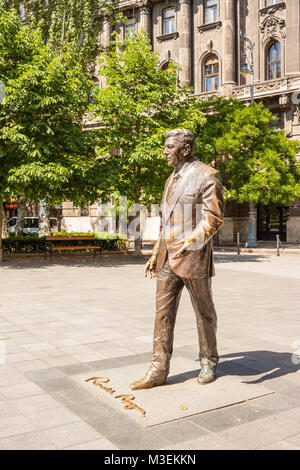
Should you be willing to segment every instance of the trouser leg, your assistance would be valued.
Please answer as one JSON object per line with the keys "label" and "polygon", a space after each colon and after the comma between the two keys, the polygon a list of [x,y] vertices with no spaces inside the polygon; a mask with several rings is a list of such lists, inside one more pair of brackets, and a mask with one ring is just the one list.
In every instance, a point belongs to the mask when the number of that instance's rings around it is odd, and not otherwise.
{"label": "trouser leg", "polygon": [[216,334],[217,328],[217,317],[212,296],[211,282],[211,278],[207,279],[184,279],[184,282],[189,292],[195,312],[197,325],[199,346],[199,356],[202,367],[204,364],[213,365],[217,365],[219,358],[218,356]]}
{"label": "trouser leg", "polygon": [[164,371],[167,375],[169,371],[170,360],[172,355],[175,323],[179,302],[184,284],[182,279],[176,276],[176,274],[170,268],[168,260],[166,260],[165,264],[158,274],[157,279],[156,306],[156,316],[154,329],[153,348],[152,366],[159,371]]}

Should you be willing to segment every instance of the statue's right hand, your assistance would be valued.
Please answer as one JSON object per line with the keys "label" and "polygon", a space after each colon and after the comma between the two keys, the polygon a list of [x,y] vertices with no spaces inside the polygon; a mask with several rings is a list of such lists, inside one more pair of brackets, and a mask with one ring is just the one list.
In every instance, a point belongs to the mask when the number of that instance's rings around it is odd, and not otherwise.
{"label": "statue's right hand", "polygon": [[154,255],[152,255],[150,259],[148,261],[145,267],[144,271],[145,277],[150,276],[150,278],[156,277],[156,271],[157,257]]}

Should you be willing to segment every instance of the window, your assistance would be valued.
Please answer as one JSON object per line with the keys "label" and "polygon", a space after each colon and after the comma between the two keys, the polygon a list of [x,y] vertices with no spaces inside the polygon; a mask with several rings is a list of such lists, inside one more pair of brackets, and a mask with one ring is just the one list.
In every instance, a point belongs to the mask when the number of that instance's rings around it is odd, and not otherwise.
{"label": "window", "polygon": [[22,3],[20,3],[19,10],[19,16],[21,20],[24,20],[25,18],[25,13],[24,4]]}
{"label": "window", "polygon": [[205,0],[205,17],[204,15],[205,24],[208,24],[217,22],[218,16],[218,0]]}
{"label": "window", "polygon": [[281,47],[280,43],[277,41],[272,43],[268,50],[267,55],[267,80],[274,80],[281,77]]}
{"label": "window", "polygon": [[203,67],[204,69],[204,91],[207,92],[213,92],[219,89],[219,60],[218,58],[215,54],[211,54],[210,56],[205,59]]}
{"label": "window", "polygon": [[128,20],[127,21],[125,24],[125,40],[129,41],[131,37],[135,34],[136,30],[136,23],[134,18],[132,18]]}
{"label": "window", "polygon": [[266,5],[269,6],[279,3],[281,3],[282,0],[266,0]]}
{"label": "window", "polygon": [[169,8],[164,10],[163,11],[163,35],[166,35],[171,34],[175,32],[175,8]]}
{"label": "window", "polygon": [[97,77],[95,76],[92,77],[93,84],[93,88],[89,96],[89,101],[90,103],[94,103],[95,97],[96,96],[98,91],[100,88],[100,83]]}

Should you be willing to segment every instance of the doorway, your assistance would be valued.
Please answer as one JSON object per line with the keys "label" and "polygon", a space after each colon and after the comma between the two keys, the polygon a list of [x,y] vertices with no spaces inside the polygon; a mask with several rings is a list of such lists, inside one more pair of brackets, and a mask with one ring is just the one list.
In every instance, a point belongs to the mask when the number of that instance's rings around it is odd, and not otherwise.
{"label": "doorway", "polygon": [[276,241],[276,235],[279,235],[282,242],[286,242],[287,236],[287,223],[289,215],[289,208],[286,206],[258,206],[257,211],[257,239],[263,241]]}

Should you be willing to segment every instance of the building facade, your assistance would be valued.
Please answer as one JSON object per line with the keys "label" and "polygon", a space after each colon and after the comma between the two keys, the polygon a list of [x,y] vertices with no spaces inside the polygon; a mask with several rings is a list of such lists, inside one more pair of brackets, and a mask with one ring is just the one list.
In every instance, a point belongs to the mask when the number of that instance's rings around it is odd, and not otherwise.
{"label": "building facade", "polygon": [[[192,87],[194,94],[204,99],[212,94],[228,97],[232,96],[245,103],[250,103],[251,97],[250,76],[245,78],[240,71],[245,61],[244,33],[254,44],[254,100],[263,102],[277,118],[276,126],[284,130],[290,139],[300,139],[300,0],[279,1],[275,0],[121,0],[120,7],[127,19],[126,24],[115,27],[116,32],[127,40],[133,32],[145,31],[149,36],[154,50],[158,51],[161,60],[160,67],[165,68],[172,61],[179,63],[181,68],[180,77],[181,83]],[[292,207],[257,207],[257,238],[264,241],[275,240],[278,233],[282,241],[293,243],[300,243],[300,201],[295,201]],[[248,221],[248,207],[234,204],[226,209],[225,223],[219,235],[219,243],[224,244],[233,244],[239,231],[242,241],[247,239]],[[105,21],[100,37],[102,45],[107,46],[111,40],[112,28],[110,21]],[[100,86],[105,85],[99,76]],[[73,209],[68,207],[69,214]]]}

